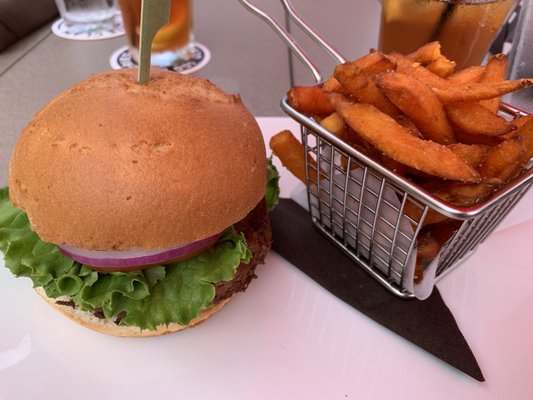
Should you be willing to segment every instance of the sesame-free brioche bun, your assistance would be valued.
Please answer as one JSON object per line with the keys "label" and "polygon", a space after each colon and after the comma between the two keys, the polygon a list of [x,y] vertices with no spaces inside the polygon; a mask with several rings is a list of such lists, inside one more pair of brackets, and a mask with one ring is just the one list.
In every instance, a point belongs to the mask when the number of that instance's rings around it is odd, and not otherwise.
{"label": "sesame-free brioche bun", "polygon": [[206,80],[153,68],[149,83],[140,86],[136,80],[136,69],[105,72],[88,78],[59,95],[38,112],[22,133],[11,158],[9,180],[11,203],[28,214],[32,228],[42,240],[56,244],[65,244],[91,250],[159,249],[199,240],[218,233],[245,217],[264,196],[266,184],[266,160],[264,142],[256,121],[237,96],[228,94]]}
{"label": "sesame-free brioche bun", "polygon": [[57,303],[57,299],[53,299],[47,296],[42,286],[34,289],[48,304],[68,318],[87,328],[91,329],[98,332],[114,336],[125,337],[149,337],[178,332],[184,329],[196,326],[210,317],[230,301],[232,297],[220,301],[202,312],[199,316],[195,318],[186,326],[175,323],[171,323],[167,325],[161,325],[153,330],[143,330],[134,326],[124,326],[116,324],[112,318],[99,318],[92,314],[71,306]]}

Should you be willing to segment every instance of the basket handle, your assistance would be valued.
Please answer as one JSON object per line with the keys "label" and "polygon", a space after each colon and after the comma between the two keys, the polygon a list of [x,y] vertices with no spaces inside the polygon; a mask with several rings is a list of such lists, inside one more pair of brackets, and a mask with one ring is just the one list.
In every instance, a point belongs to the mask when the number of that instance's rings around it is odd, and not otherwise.
{"label": "basket handle", "polygon": [[344,64],[347,60],[316,31],[312,28],[309,25],[296,11],[292,5],[291,0],[281,0],[283,5],[289,16],[299,27],[327,53],[335,60],[337,64]]}
{"label": "basket handle", "polygon": [[[240,3],[249,11],[267,23],[282,40],[295,54],[300,61],[309,69],[317,83],[322,81],[322,76],[319,70],[300,46],[284,28],[268,14],[259,8],[248,0],[239,0]],[[345,63],[344,57],[328,43],[301,18],[296,12],[290,0],[281,0],[284,8],[294,22],[326,52],[339,63]]]}

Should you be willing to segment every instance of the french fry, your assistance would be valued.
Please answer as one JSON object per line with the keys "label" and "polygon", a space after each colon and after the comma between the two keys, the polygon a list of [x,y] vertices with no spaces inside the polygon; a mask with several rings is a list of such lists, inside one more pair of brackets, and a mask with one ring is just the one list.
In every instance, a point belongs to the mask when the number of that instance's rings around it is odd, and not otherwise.
{"label": "french fry", "polygon": [[437,176],[447,179],[469,182],[475,182],[479,180],[479,173],[466,164],[450,150],[444,146],[427,140],[416,138],[389,116],[383,113],[370,104],[356,103],[351,103],[342,96],[337,94],[331,94],[330,97],[337,112],[347,123],[351,128],[380,151],[392,159],[398,162],[420,170],[431,175]]}
{"label": "french fry", "polygon": [[521,79],[490,83],[476,83],[464,85],[450,86],[444,88],[440,88],[433,86],[432,89],[439,99],[444,103],[471,102],[495,98],[533,85],[533,79],[523,78]]}
{"label": "french fry", "polygon": [[[500,82],[504,81],[506,75],[507,67],[507,56],[500,54],[496,54],[489,59],[486,65],[484,73],[479,81],[486,83]],[[498,112],[501,99],[500,96],[492,99],[488,100],[481,101],[481,104],[494,113]]]}
{"label": "french fry", "polygon": [[428,184],[426,188],[428,191],[437,197],[453,205],[466,208],[471,207],[488,198],[498,186],[493,183],[480,183],[474,184],[454,182],[442,182],[440,183]]}
{"label": "french fry", "polygon": [[533,120],[533,114],[529,114],[525,116],[521,116],[516,118],[511,121],[517,128],[520,128],[527,123],[532,120]]}
{"label": "french fry", "polygon": [[482,66],[472,66],[461,70],[447,77],[447,82],[451,85],[463,85],[468,84],[475,83],[479,82],[486,68]]}
{"label": "french fry", "polygon": [[430,63],[427,67],[427,69],[436,75],[442,78],[445,78],[450,75],[454,72],[456,67],[456,63],[450,60],[443,56],[442,56]]}
{"label": "french fry", "polygon": [[337,136],[341,135],[346,125],[344,121],[338,114],[334,112],[327,117],[323,119],[318,123],[322,126],[329,131]]}
{"label": "french fry", "polygon": [[441,51],[441,45],[438,41],[434,41],[426,44],[420,47],[415,51],[406,56],[408,59],[421,64],[427,65],[436,60],[442,56]]}
{"label": "french fry", "polygon": [[309,169],[310,178],[316,181],[317,175],[317,168],[316,163],[310,155],[306,154],[304,145],[298,141],[290,131],[284,130],[273,136],[269,142],[269,146],[274,154],[278,157],[284,166],[296,177],[305,183],[306,181],[306,173],[305,160],[306,160],[315,167]]}
{"label": "french fry", "polygon": [[457,156],[467,164],[473,168],[479,167],[482,162],[486,159],[487,155],[491,148],[491,146],[480,144],[473,144],[456,143],[447,146],[450,150],[454,152]]}
{"label": "french fry", "polygon": [[304,86],[296,86],[287,92],[288,103],[298,111],[307,115],[320,116],[325,116],[329,115],[335,111],[329,102],[327,93],[320,88],[315,86],[308,87]]}
{"label": "french fry", "polygon": [[450,85],[446,80],[433,73],[419,63],[414,62],[405,56],[397,53],[392,53],[387,55],[387,57],[397,64],[396,71],[406,74],[416,79],[430,87],[442,88],[446,88]]}
{"label": "french fry", "polygon": [[355,98],[362,102],[374,105],[376,107],[383,112],[394,117],[400,115],[400,110],[390,102],[388,98],[378,89],[373,80],[373,79],[354,63],[339,64],[335,69],[334,76],[348,92]]}
{"label": "french fry", "polygon": [[417,237],[417,258],[415,266],[415,273],[414,280],[416,284],[421,281],[423,276],[423,272],[435,258],[438,254],[440,250],[453,235],[461,225],[462,221],[447,219],[448,220],[425,226],[421,231]]}
{"label": "french fry", "polygon": [[372,76],[376,75],[380,73],[396,69],[396,63],[382,53],[377,51],[373,51],[368,54],[356,60],[351,62],[366,73],[367,75]]}
{"label": "french fry", "polygon": [[526,160],[527,153],[522,136],[520,136],[504,141],[490,150],[485,160],[480,166],[478,170],[484,180],[493,183],[505,183],[510,179],[515,176],[518,171]]}
{"label": "french fry", "polygon": [[[415,222],[419,222],[422,216],[423,208],[418,207],[415,203],[411,202],[406,202],[403,212]],[[429,208],[424,220],[422,226],[444,221],[449,218]]]}
{"label": "french fry", "polygon": [[322,86],[322,90],[325,92],[332,93],[332,92],[339,93],[346,95],[350,95],[349,94],[340,83],[336,80],[334,76],[330,76],[324,83]]}
{"label": "french fry", "polygon": [[402,126],[407,129],[407,131],[416,137],[421,138],[423,137],[420,131],[413,121],[408,117],[407,116],[402,114],[396,118],[396,121]]}
{"label": "french fry", "polygon": [[501,143],[502,141],[507,139],[506,135],[498,136],[477,135],[473,135],[465,132],[456,127],[455,132],[456,137],[458,140],[458,142],[466,144],[478,144],[491,146],[495,146]]}
{"label": "french fry", "polygon": [[394,72],[380,75],[376,82],[377,86],[383,91],[390,101],[408,116],[417,126],[425,138],[441,144],[448,144],[456,142],[454,132],[447,119],[443,107],[441,103],[431,89],[416,79],[401,73]]}
{"label": "french fry", "polygon": [[469,134],[475,135],[498,136],[506,134],[517,129],[513,123],[494,113],[486,107],[478,103],[453,103],[445,106],[445,110],[448,117],[452,123],[463,131]]}

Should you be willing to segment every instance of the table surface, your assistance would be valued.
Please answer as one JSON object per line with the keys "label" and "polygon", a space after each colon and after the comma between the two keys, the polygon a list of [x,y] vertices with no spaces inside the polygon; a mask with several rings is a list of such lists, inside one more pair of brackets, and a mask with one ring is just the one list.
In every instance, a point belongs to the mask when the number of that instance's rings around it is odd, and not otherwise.
{"label": "table surface", "polygon": [[[404,399],[410,393],[432,398],[431,382],[437,380],[439,391],[466,395],[463,398],[500,398],[525,399],[533,390],[529,377],[533,372],[533,354],[529,350],[528,338],[533,337],[533,320],[528,315],[528,306],[533,299],[528,278],[501,289],[493,277],[507,275],[497,267],[509,266],[511,270],[531,279],[531,273],[525,270],[531,259],[524,249],[515,244],[532,233],[533,220],[530,215],[503,231],[493,241],[494,246],[512,246],[515,250],[509,259],[496,250],[500,247],[485,246],[481,255],[468,261],[470,269],[462,268],[442,281],[441,290],[467,338],[471,342],[489,381],[483,384],[472,381],[424,353],[348,308],[342,310],[342,316],[349,321],[350,330],[362,323],[365,332],[375,336],[369,349],[377,351],[376,358],[369,357],[368,348],[364,350],[365,363],[357,364],[358,370],[346,366],[347,360],[355,361],[353,342],[345,341],[352,346],[342,359],[343,365],[342,373],[355,372],[352,387],[348,376],[339,376],[339,388],[334,386],[331,373],[324,374],[330,381],[326,384],[319,379],[321,361],[324,368],[332,368],[333,356],[315,343],[318,349],[316,353],[311,350],[305,357],[316,370],[306,389],[301,392],[305,398],[328,398],[328,392],[339,398],[382,398],[385,394]],[[242,8],[236,0],[224,2],[223,7],[216,7],[206,0],[195,0],[195,37],[212,51],[211,62],[196,74],[211,80],[229,92],[239,93],[255,116],[282,116],[278,102],[292,84],[309,84],[314,82],[307,70],[292,59],[285,46],[267,26]],[[100,41],[82,42],[61,39],[50,33],[50,26],[45,26],[0,54],[0,186],[7,184],[8,161],[19,133],[35,112],[60,92],[91,74],[109,69],[110,54],[126,43],[124,37]],[[377,45],[380,6],[377,0],[335,0],[320,8],[312,0],[293,0],[294,5],[306,19],[348,58],[355,58]],[[416,388],[412,390],[390,385],[386,381],[378,382],[379,374],[366,368],[385,368],[388,374],[395,374],[394,368],[402,364],[390,358],[389,350],[408,363],[417,363],[416,371],[428,370],[424,377],[430,381],[417,381],[416,374],[401,370],[395,383]],[[291,23],[290,28],[325,75],[329,75],[334,65],[330,58],[322,53]],[[301,398],[295,384],[305,382],[300,377],[290,382],[291,375],[298,372],[287,367],[285,378],[278,372],[272,374],[281,387],[264,392],[280,397],[286,384],[288,397]],[[311,301],[300,305],[302,314],[317,311],[317,298],[335,303],[329,307],[342,307],[308,281],[304,292],[314,293]],[[285,21],[281,6],[277,1],[255,1],[280,21]],[[491,265],[491,274],[484,278],[483,263],[494,259],[505,265]],[[532,97],[525,97],[518,106],[533,112]],[[273,255],[274,270],[291,268]],[[265,379],[248,371],[245,376],[266,385]],[[0,338],[0,353],[15,345]],[[489,317],[495,306],[501,321]],[[220,389],[218,399],[232,396]],[[311,322],[302,332],[310,336]],[[347,324],[335,319],[336,329]],[[384,340],[385,348],[378,345],[378,340]],[[294,183],[290,182],[285,189],[285,194]],[[291,366],[298,367],[298,363],[291,359]],[[288,344],[279,338],[280,347]],[[528,205],[532,205],[531,196],[526,199]],[[0,368],[0,381],[5,371]],[[276,330],[281,336],[289,333]],[[275,126],[283,127],[288,121]],[[276,280],[272,274],[267,279]]]}

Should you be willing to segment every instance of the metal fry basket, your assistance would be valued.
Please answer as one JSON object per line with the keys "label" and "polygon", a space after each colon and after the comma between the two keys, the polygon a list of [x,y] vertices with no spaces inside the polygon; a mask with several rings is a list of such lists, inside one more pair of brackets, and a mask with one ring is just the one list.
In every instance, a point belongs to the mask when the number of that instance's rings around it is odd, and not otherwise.
{"label": "metal fry basket", "polygon": [[[391,292],[403,298],[415,297],[416,287],[414,273],[417,254],[417,240],[422,233],[424,222],[429,212],[435,212],[456,221],[454,232],[443,245],[435,259],[425,268],[423,281],[430,291],[437,280],[471,255],[527,192],[533,181],[533,172],[530,161],[517,177],[496,192],[487,200],[468,208],[456,207],[438,198],[409,180],[384,167],[322,127],[317,121],[302,114],[290,106],[285,96],[280,105],[288,115],[301,124],[301,137],[307,154],[306,163],[306,177],[309,211],[314,225],[358,265],[365,270]],[[269,24],[295,54],[310,70],[319,85],[322,80],[321,74],[298,45],[276,21],[247,0],[239,0],[246,8]],[[342,56],[303,21],[293,8],[289,0],[280,0],[290,18],[338,63],[346,62]],[[500,112],[512,118],[526,114],[508,105],[502,105]]]}

